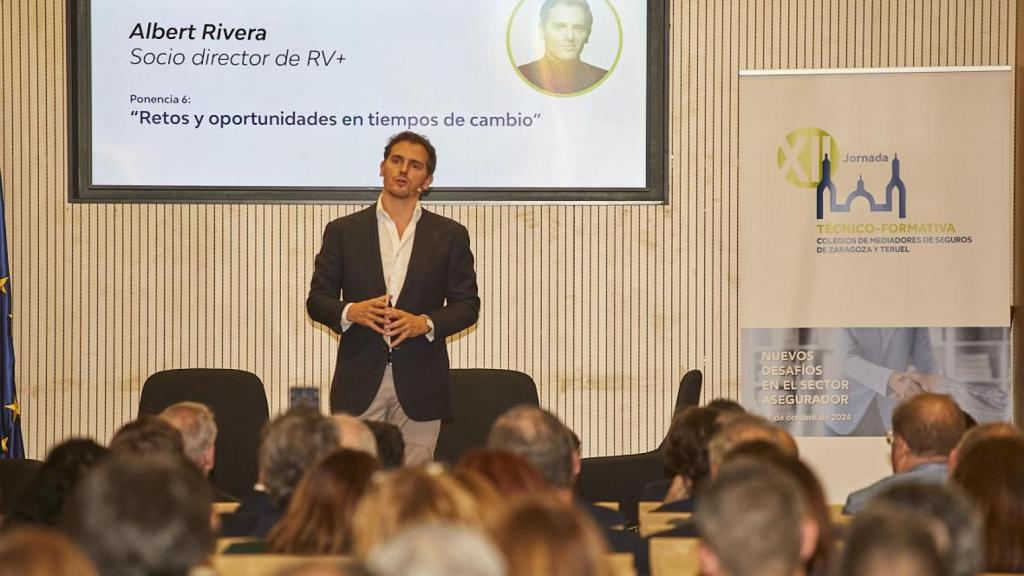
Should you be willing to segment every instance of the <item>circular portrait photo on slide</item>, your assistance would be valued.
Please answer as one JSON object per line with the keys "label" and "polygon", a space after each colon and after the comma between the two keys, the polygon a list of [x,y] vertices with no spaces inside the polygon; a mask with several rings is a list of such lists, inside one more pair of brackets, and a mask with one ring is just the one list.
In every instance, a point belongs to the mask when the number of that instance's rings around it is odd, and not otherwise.
{"label": "circular portrait photo on slide", "polygon": [[621,55],[622,43],[622,26],[619,16],[610,0],[520,0],[510,17],[507,33],[507,44],[510,61],[517,74],[533,88],[547,95],[562,97],[579,96],[595,90],[612,75]]}

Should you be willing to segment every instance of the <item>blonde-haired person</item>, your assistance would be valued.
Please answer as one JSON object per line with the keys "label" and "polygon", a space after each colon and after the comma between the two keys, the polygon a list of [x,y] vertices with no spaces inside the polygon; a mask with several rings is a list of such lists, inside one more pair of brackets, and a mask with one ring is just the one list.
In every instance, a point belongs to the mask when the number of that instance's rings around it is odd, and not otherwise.
{"label": "blonde-haired person", "polygon": [[364,558],[376,547],[385,542],[407,527],[425,523],[449,523],[460,524],[475,528],[483,528],[485,515],[481,505],[463,485],[439,466],[433,465],[420,468],[403,468],[377,474],[356,510],[353,522],[354,530],[354,552],[357,557]]}
{"label": "blonde-haired person", "polygon": [[508,576],[607,576],[611,573],[607,559],[608,549],[597,525],[582,511],[551,496],[528,496],[512,504],[494,531],[494,539],[508,563]]}
{"label": "blonde-haired person", "polygon": [[69,538],[56,530],[39,527],[21,527],[7,532],[0,540],[0,576],[98,576],[98,571],[84,552]]}
{"label": "blonde-haired person", "polygon": [[450,474],[451,478],[455,480],[474,499],[479,518],[485,529],[493,527],[503,514],[509,501],[507,496],[502,495],[491,481],[479,472],[467,469],[455,469]]}

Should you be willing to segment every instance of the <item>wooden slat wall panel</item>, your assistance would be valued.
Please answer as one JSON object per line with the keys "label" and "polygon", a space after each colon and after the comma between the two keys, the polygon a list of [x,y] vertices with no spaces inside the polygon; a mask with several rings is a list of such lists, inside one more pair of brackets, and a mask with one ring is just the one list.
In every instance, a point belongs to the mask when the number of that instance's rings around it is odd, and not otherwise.
{"label": "wooden slat wall panel", "polygon": [[[670,205],[657,207],[535,206],[511,207],[440,206],[435,209],[466,224],[472,235],[484,305],[480,323],[450,344],[454,366],[510,368],[530,373],[539,383],[541,400],[579,431],[589,455],[642,451],[656,445],[666,428],[677,384],[687,368],[702,368],[706,376],[705,398],[738,395],[737,203],[739,117],[737,71],[741,69],[1015,64],[1017,3],[1007,0],[677,0],[671,2]],[[354,206],[204,205],[72,205],[67,202],[64,2],[53,0],[0,0],[0,170],[3,174],[14,280],[17,377],[30,456],[41,457],[52,444],[72,435],[90,435],[102,441],[134,414],[141,384],[148,375],[164,368],[207,366],[242,368],[264,379],[273,412],[286,405],[288,386],[328,386],[337,342],[306,317],[303,305],[312,261],[326,222],[355,210]]]}

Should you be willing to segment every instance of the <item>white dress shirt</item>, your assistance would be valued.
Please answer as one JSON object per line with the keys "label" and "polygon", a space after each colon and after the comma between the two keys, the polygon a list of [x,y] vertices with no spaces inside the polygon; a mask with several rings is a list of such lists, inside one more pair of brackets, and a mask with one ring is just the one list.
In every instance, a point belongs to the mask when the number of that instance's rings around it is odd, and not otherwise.
{"label": "white dress shirt", "polygon": [[[411,220],[400,238],[396,223],[384,209],[379,196],[376,206],[377,229],[383,274],[390,303],[394,306],[404,286],[415,239],[416,227],[422,215],[421,204],[417,201]],[[348,311],[353,303],[348,303],[342,311],[341,326],[343,333],[353,324],[348,318]],[[433,341],[433,327],[431,326],[426,336],[429,341]],[[384,336],[385,340],[390,342],[388,337]]]}

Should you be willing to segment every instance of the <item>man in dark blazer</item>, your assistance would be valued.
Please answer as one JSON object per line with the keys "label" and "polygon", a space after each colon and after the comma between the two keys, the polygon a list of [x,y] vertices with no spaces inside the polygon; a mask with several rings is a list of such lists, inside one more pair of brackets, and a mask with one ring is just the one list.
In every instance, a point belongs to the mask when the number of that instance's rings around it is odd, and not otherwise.
{"label": "man in dark blazer", "polygon": [[433,147],[425,137],[412,132],[401,132],[388,141],[380,168],[383,190],[375,205],[327,224],[321,250],[317,256],[307,303],[309,316],[341,335],[330,400],[332,411],[345,411],[365,419],[386,421],[401,428],[406,444],[406,462],[415,464],[432,459],[442,418],[450,417],[449,368],[446,338],[476,323],[480,304],[468,232],[462,224],[420,208],[419,197],[431,185],[437,158]]}

